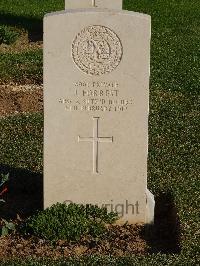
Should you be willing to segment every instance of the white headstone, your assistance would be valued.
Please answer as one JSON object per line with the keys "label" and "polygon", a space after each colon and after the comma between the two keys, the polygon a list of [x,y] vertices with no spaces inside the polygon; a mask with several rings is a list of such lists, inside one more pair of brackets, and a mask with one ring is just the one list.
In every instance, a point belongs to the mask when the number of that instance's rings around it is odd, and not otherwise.
{"label": "white headstone", "polygon": [[122,10],[122,0],[65,0],[65,7],[66,9],[83,8],[102,8],[117,9]]}
{"label": "white headstone", "polygon": [[149,223],[153,221],[154,200],[152,195],[147,189],[148,120],[149,96],[150,42],[150,16],[132,12],[93,8],[89,9],[75,9],[46,15],[44,19],[44,127],[44,204],[45,208],[57,202],[89,203],[107,207],[108,211],[117,211],[121,217],[122,222],[128,221],[132,223],[144,222]]}

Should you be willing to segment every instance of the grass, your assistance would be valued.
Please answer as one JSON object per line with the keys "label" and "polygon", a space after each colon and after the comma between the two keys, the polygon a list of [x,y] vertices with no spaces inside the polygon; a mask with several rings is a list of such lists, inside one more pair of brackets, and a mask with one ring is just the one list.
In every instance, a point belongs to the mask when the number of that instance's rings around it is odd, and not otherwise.
{"label": "grass", "polygon": [[[104,257],[73,258],[56,263],[46,260],[38,262],[32,260],[19,264],[6,264],[10,265],[42,265],[46,264],[53,265],[187,265],[198,265],[199,244],[199,192],[200,186],[199,175],[200,171],[199,154],[200,144],[199,121],[200,53],[200,31],[199,27],[200,15],[200,0],[156,0],[152,1],[146,0],[124,0],[124,9],[147,13],[152,16],[151,80],[149,132],[148,186],[151,191],[157,196],[163,192],[171,194],[177,207],[180,219],[182,231],[182,249],[180,254],[154,254],[143,257],[122,258]],[[35,171],[42,172],[42,138],[43,114],[32,114],[28,115],[16,116],[0,119],[0,149],[1,153],[0,164],[23,168]],[[42,84],[42,52],[39,50],[26,53],[0,54],[0,77],[1,83],[11,81],[23,83],[32,82]],[[1,0],[0,9],[4,16],[0,21],[8,26],[16,23],[16,27],[25,27],[25,20],[28,24],[25,29],[30,30],[32,26],[40,30],[43,15],[46,11],[63,9],[63,1],[21,1]],[[10,18],[6,21],[6,16]]]}
{"label": "grass", "polygon": [[1,140],[0,145],[1,156],[0,157],[0,164],[8,165],[14,168],[20,168],[29,170],[42,172],[42,152],[43,122],[43,118],[41,114],[34,114],[30,115],[14,116],[7,119],[1,119],[0,126],[1,130],[0,137]]}
{"label": "grass", "polygon": [[164,90],[175,90],[193,93],[197,93],[199,89],[200,79],[199,75],[200,61],[200,55],[199,53],[200,45],[199,41],[200,37],[199,25],[200,17],[200,4],[198,0],[186,1],[188,0],[168,0],[164,1],[162,0],[148,1],[150,0],[136,1],[128,0],[124,2],[124,8],[140,12],[143,12],[151,15],[152,21],[152,34],[151,57],[151,78],[152,88],[162,88],[164,86]]}
{"label": "grass", "polygon": [[44,14],[54,11],[56,11],[64,9],[64,0],[29,0],[1,0],[0,5],[0,23],[6,25],[10,25],[24,28],[29,29],[33,28],[37,29],[37,27],[41,28],[41,24]]}
{"label": "grass", "polygon": [[[185,93],[198,93],[200,81],[199,74],[200,63],[199,56],[200,43],[199,41],[200,35],[199,31],[200,11],[200,5],[199,0],[172,0],[156,0],[152,1],[146,0],[140,1],[124,0],[124,9],[132,10],[146,13],[152,15],[152,35],[151,58],[151,80],[152,88],[171,90],[181,91]],[[29,31],[30,39],[36,32],[42,34],[42,18],[45,13],[52,11],[64,9],[64,0],[56,0],[30,1],[24,0],[17,1],[11,0],[1,0],[0,7],[0,24],[10,25],[23,28]],[[32,64],[32,57],[38,58],[41,52],[33,50],[32,55],[25,60],[23,53],[18,54],[14,53],[11,59],[13,63],[12,67],[14,71],[10,71],[9,66],[5,68],[8,58],[7,56],[1,58],[0,71],[0,77],[1,83],[5,83],[11,81],[23,83],[32,82],[42,84],[42,57],[39,58],[38,68],[35,72],[37,76],[36,80],[34,81],[28,66]],[[19,59],[23,66],[23,72],[18,63],[17,62]],[[10,75],[3,75],[6,71]]]}
{"label": "grass", "polygon": [[18,32],[14,31],[10,28],[6,26],[0,26],[0,44],[5,44],[9,45],[15,43],[19,36]]}
{"label": "grass", "polygon": [[43,59],[42,50],[38,50],[36,51],[28,51],[24,53],[1,53],[0,56],[0,79],[2,83],[9,82],[14,82],[20,84],[24,83],[26,84],[30,83],[33,84],[37,84],[42,82],[42,61]]}
{"label": "grass", "polygon": [[179,92],[160,91],[151,92],[150,120],[149,137],[149,186],[156,196],[161,192],[169,191],[173,195],[175,203],[178,209],[184,237],[182,244],[182,250],[183,254],[187,253],[189,248],[191,253],[197,251],[198,247],[198,226],[199,216],[198,212],[199,200],[198,192],[200,187],[199,175],[200,165],[198,159],[200,146],[198,142],[199,136],[199,122],[200,122],[198,109],[199,105],[199,99],[193,95],[189,97]]}
{"label": "grass", "polygon": [[5,262],[0,265],[5,266],[42,266],[46,265],[53,266],[86,266],[90,265],[95,266],[95,265],[106,266],[113,266],[111,265],[120,266],[131,266],[135,265],[144,266],[159,266],[163,265],[167,266],[174,265],[182,265],[180,266],[187,265],[185,266],[192,265],[197,265],[197,258],[191,258],[189,261],[187,256],[181,255],[183,256],[172,255],[174,256],[167,255],[163,255],[159,254],[145,257],[136,256],[120,258],[110,257],[111,256],[106,257],[92,256],[75,258],[63,259],[55,261],[46,258],[38,260],[34,259],[35,258],[23,261],[19,260]]}
{"label": "grass", "polygon": [[[64,9],[64,0],[42,0],[44,1],[37,0],[33,1],[29,0],[0,0],[0,26],[7,26],[11,27],[19,32],[24,33],[24,31],[28,32],[29,39],[32,41],[38,41],[42,40],[43,24],[42,20],[44,15],[49,12],[60,10]],[[34,50],[32,51],[24,52],[8,53],[0,52],[0,83],[6,83],[11,82],[23,84],[31,83],[42,84],[42,50]]]}

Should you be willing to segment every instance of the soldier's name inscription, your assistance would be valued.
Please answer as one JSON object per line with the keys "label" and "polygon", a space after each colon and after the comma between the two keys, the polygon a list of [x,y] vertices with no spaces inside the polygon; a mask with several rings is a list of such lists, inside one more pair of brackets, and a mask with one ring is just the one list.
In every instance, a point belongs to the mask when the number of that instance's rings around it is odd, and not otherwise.
{"label": "soldier's name inscription", "polygon": [[120,89],[120,85],[116,82],[80,82],[82,81],[74,83],[73,94],[66,97],[64,96],[58,99],[60,104],[63,104],[66,111],[92,111],[113,112],[122,112],[127,110],[134,102],[132,98],[127,98],[123,97],[122,92]]}

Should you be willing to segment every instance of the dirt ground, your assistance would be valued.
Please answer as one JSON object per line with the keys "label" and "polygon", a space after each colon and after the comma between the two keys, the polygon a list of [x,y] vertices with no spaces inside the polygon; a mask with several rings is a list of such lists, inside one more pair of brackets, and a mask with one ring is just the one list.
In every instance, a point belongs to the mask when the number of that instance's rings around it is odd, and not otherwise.
{"label": "dirt ground", "polygon": [[110,226],[109,230],[101,240],[97,240],[89,237],[81,239],[78,243],[74,244],[66,241],[60,240],[53,245],[42,239],[35,237],[28,237],[26,238],[19,235],[11,235],[4,237],[0,237],[0,259],[7,259],[19,257],[21,258],[34,257],[40,258],[41,257],[48,257],[55,258],[72,256],[89,255],[112,255],[116,256],[131,255],[135,254],[140,255],[144,255],[148,252],[148,247],[146,241],[141,237],[143,226],[141,225],[125,225],[123,226]]}
{"label": "dirt ground", "polygon": [[26,85],[22,86],[12,85],[0,85],[0,117],[5,116],[21,113],[35,112],[39,112],[43,111],[43,92],[42,87],[34,85]]}

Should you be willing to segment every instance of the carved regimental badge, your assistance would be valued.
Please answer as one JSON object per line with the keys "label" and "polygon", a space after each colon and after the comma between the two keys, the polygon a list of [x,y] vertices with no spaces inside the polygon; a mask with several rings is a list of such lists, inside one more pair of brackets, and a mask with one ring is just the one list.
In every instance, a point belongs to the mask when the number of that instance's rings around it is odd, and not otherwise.
{"label": "carved regimental badge", "polygon": [[74,61],[78,68],[87,74],[94,75],[100,75],[104,74],[109,73],[115,69],[119,64],[122,58],[123,51],[121,42],[118,36],[111,30],[105,26],[93,25],[94,26],[89,26],[83,29],[76,37],[73,42],[72,47],[72,57]]}

